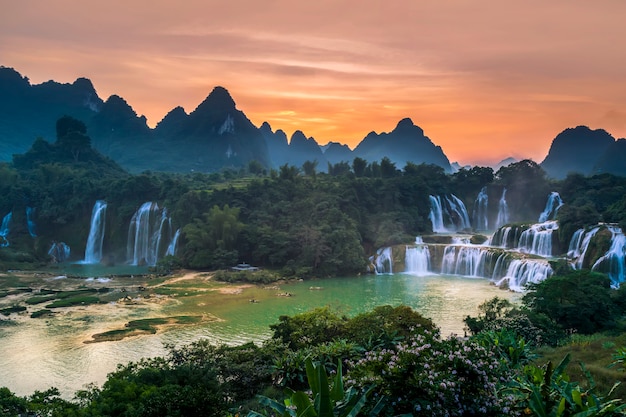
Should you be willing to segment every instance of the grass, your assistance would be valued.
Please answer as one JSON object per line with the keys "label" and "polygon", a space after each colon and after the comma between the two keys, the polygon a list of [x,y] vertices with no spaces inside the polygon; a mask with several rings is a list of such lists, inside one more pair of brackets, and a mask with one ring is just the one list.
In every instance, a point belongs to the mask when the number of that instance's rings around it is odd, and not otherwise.
{"label": "grass", "polygon": [[47,317],[53,315],[53,311],[52,311],[48,309],[41,309],[43,310],[39,310],[32,313],[30,317],[33,318]]}
{"label": "grass", "polygon": [[557,365],[568,352],[571,356],[571,360],[568,366],[567,371],[572,381],[576,381],[586,388],[590,387],[580,365],[582,361],[597,385],[597,394],[606,395],[616,382],[621,382],[614,394],[613,398],[619,398],[626,401],[626,369],[619,366],[609,367],[614,360],[612,356],[616,351],[616,347],[626,346],[626,333],[615,336],[611,335],[596,334],[587,336],[583,335],[573,335],[567,344],[556,348],[543,348],[536,350],[540,357],[534,362],[538,365],[543,365],[549,361]]}
{"label": "grass", "polygon": [[81,289],[79,290],[65,291],[57,292],[53,292],[45,291],[43,296],[35,296],[27,299],[24,303],[31,305],[35,305],[54,300],[62,300],[70,298],[83,296],[87,294],[94,294],[108,291],[108,289],[105,291],[94,289]]}
{"label": "grass", "polygon": [[78,296],[74,297],[70,297],[63,299],[57,300],[52,303],[45,306],[47,308],[54,308],[69,307],[83,305],[97,304],[100,303],[100,298],[95,296]]}
{"label": "grass", "polygon": [[13,306],[11,307],[0,309],[0,314],[7,316],[8,316],[13,313],[17,313],[22,312],[26,310],[26,307],[20,306]]}
{"label": "grass", "polygon": [[152,318],[136,320],[131,321],[126,324],[124,329],[117,329],[93,335],[92,340],[85,343],[92,343],[106,341],[118,341],[128,337],[145,334],[157,334],[158,326],[169,325],[181,325],[198,323],[202,321],[202,316],[174,316],[176,317]]}

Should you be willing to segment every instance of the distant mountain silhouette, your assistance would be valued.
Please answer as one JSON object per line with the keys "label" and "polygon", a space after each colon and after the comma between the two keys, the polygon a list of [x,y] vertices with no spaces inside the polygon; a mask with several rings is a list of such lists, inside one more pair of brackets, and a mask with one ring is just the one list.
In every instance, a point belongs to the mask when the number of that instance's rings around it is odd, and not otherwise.
{"label": "distant mountain silhouette", "polygon": [[598,158],[594,166],[593,171],[596,173],[608,173],[621,176],[626,176],[626,139],[623,138],[616,141],[608,147],[604,153]]}
{"label": "distant mountain silhouette", "polygon": [[586,126],[577,126],[579,127],[566,129],[555,137],[552,143],[548,154],[542,163],[540,164],[549,176],[558,179],[565,178],[569,172],[577,172],[586,175],[591,175],[602,172],[607,172],[600,162],[600,160],[610,148],[614,145],[615,139],[603,129],[592,130]]}
{"label": "distant mountain silhouette", "polygon": [[331,142],[326,145],[322,147],[323,152],[326,159],[329,163],[336,164],[342,162],[346,162],[351,163],[355,157],[351,149],[346,145],[335,142]]}
{"label": "distant mountain silhouette", "polygon": [[427,164],[434,164],[442,167],[447,171],[451,170],[450,162],[439,146],[435,146],[428,137],[425,136],[423,130],[414,124],[410,118],[405,118],[400,121],[394,130],[388,133],[384,133],[378,134],[374,132],[369,133],[354,150],[354,155],[369,161],[377,161],[386,156],[400,168],[403,168],[407,162],[412,162],[416,164],[426,163]]}

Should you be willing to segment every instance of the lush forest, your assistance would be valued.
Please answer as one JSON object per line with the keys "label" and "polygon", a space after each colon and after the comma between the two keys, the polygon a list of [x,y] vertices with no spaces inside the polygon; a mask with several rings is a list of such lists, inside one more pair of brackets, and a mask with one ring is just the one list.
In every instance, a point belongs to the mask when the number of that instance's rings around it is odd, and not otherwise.
{"label": "lush forest", "polygon": [[[554,276],[529,288],[520,306],[495,298],[480,307],[481,315],[465,318],[469,337],[444,339],[429,319],[406,307],[382,306],[349,319],[325,307],[292,317],[283,316],[271,328],[273,336],[262,345],[215,346],[202,342],[170,348],[170,355],[121,366],[102,385],[77,392],[75,400],[62,399],[54,388],[21,398],[0,387],[0,415],[100,416],[267,415],[293,416],[418,415],[546,415],[623,415],[624,389],[612,390],[613,382],[623,379],[625,289],[612,289],[608,275],[584,269],[572,272],[565,263],[554,262]],[[56,142],[37,139],[29,151],[0,166],[0,215],[12,213],[11,228],[0,251],[1,268],[39,268],[53,261],[48,253],[52,242],[64,242],[72,248],[72,259],[82,259],[95,201],[107,201],[105,250],[107,263],[125,263],[129,222],[139,206],[150,201],[167,208],[174,227],[182,231],[176,254],[161,258],[156,266],[161,272],[180,267],[204,270],[223,269],[244,261],[273,271],[283,277],[327,277],[365,272],[369,256],[382,246],[413,242],[416,236],[432,233],[429,195],[455,194],[470,208],[483,187],[492,201],[498,201],[505,188],[512,222],[535,222],[551,191],[558,191],[566,204],[558,211],[558,246],[564,254],[575,230],[605,222],[626,226],[626,178],[609,175],[592,176],[570,175],[559,181],[549,180],[540,166],[528,159],[497,170],[477,166],[448,175],[438,166],[410,164],[400,168],[387,159],[371,162],[358,158],[320,168],[315,161],[268,171],[253,160],[246,169],[209,174],[171,174],[146,172],[133,176],[91,148],[88,133],[83,123],[68,117],[58,120]],[[587,369],[573,358],[579,341],[603,340],[601,363]],[[542,360],[563,347],[570,353],[552,361]],[[494,219],[497,208],[492,207],[487,215]]]}

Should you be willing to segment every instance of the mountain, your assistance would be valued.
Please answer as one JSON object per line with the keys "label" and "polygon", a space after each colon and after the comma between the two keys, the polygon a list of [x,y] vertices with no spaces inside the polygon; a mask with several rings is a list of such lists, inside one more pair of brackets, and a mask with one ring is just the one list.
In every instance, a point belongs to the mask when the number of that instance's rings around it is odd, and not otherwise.
{"label": "mountain", "polygon": [[323,152],[325,157],[328,162],[332,164],[336,164],[342,162],[346,162],[351,163],[355,157],[353,154],[351,149],[346,145],[335,142],[331,142],[326,145],[322,147]]}
{"label": "mountain", "polygon": [[290,161],[289,154],[289,145],[287,135],[280,129],[273,133],[271,126],[265,121],[259,129],[268,149],[272,167],[277,168],[287,163]]}
{"label": "mountain", "polygon": [[510,157],[509,157],[502,160],[493,166],[494,171],[498,171],[500,168],[505,167],[509,165],[514,163],[519,162],[516,158]]}
{"label": "mountain", "polygon": [[614,143],[615,139],[603,129],[592,130],[586,126],[576,126],[578,127],[566,129],[557,135],[552,142],[549,152],[544,161],[540,164],[550,177],[558,179],[562,179],[570,172],[577,172],[586,175],[596,174],[601,167],[597,166],[599,161]]}
{"label": "mountain", "polygon": [[403,168],[408,161],[417,164],[425,163],[428,164],[434,164],[443,167],[448,173],[451,169],[450,162],[439,146],[435,146],[427,136],[425,136],[423,130],[414,124],[410,118],[406,118],[401,120],[393,131],[379,134],[372,132],[365,137],[354,150],[353,154],[368,161],[378,161],[385,156],[395,163],[398,168]]}
{"label": "mountain", "polygon": [[614,175],[625,176],[626,178],[626,139],[623,138],[616,141],[608,147],[604,153],[598,158],[594,166],[593,171],[596,173],[609,173]]}
{"label": "mountain", "polygon": [[149,129],[144,116],[139,116],[122,97],[113,94],[105,102],[99,97],[91,81],[81,77],[71,84],[64,84],[51,81],[35,85],[12,68],[0,67],[0,160],[9,161],[13,154],[21,154],[30,148],[36,138],[48,139],[55,137],[54,127],[57,120],[66,115],[73,117],[83,122],[89,130],[93,147],[132,172],[147,170],[187,172],[194,170],[208,172],[228,168],[244,168],[252,160],[256,160],[265,166],[270,166],[271,162],[265,141],[261,133],[236,106],[234,101],[226,89],[217,86],[192,113],[188,114],[180,107],[176,107],[161,120],[155,129]]}

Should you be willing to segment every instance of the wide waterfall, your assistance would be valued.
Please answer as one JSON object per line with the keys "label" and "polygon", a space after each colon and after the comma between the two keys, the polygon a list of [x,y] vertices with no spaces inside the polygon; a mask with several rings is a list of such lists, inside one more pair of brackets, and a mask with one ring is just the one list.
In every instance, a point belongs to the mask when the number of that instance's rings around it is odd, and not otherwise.
{"label": "wide waterfall", "polygon": [[85,257],[83,263],[88,264],[95,264],[100,263],[102,256],[103,242],[105,231],[105,218],[107,203],[102,200],[98,200],[94,205],[91,216],[90,229],[85,251]]}
{"label": "wide waterfall", "polygon": [[541,223],[532,225],[527,229],[521,233],[518,245],[518,249],[523,252],[546,257],[551,257],[553,254],[553,237],[552,235],[553,231],[558,229],[558,223],[555,221],[548,221]]}
{"label": "wide waterfall", "polygon": [[414,247],[406,246],[405,259],[405,272],[408,274],[420,276],[431,275],[430,268],[430,252],[427,245],[419,245]]}
{"label": "wide waterfall", "polygon": [[442,260],[441,273],[449,275],[456,275],[476,277],[487,277],[486,269],[488,264],[491,260],[493,253],[484,247],[471,245],[455,246],[457,245],[448,245],[444,250],[444,255]]}
{"label": "wide waterfall", "polygon": [[496,223],[496,228],[499,228],[509,223],[509,212],[508,205],[506,199],[506,188],[504,188],[501,197],[499,201],[498,212]]}
{"label": "wide waterfall", "polygon": [[558,192],[552,192],[548,197],[544,211],[540,214],[538,222],[542,223],[548,220],[554,220],[560,207],[564,204]]}
{"label": "wide waterfall", "polygon": [[128,262],[133,265],[145,265],[154,266],[160,257],[166,254],[171,250],[172,255],[174,252],[178,234],[173,236],[172,231],[171,220],[165,208],[161,210],[155,202],[145,202],[134,214],[130,222],[128,234],[127,251]]}
{"label": "wide waterfall", "polygon": [[36,237],[36,226],[34,220],[33,221],[34,209],[31,207],[26,207],[26,212],[27,228],[31,237]]}
{"label": "wide waterfall", "polygon": [[9,246],[9,242],[7,238],[10,232],[10,226],[12,219],[12,212],[10,212],[6,215],[5,215],[0,226],[0,247],[7,247]]}
{"label": "wide waterfall", "polygon": [[480,191],[475,202],[474,206],[473,219],[474,229],[482,231],[488,230],[488,200],[487,189],[485,185]]}
{"label": "wide waterfall", "polygon": [[471,229],[471,225],[465,204],[459,198],[452,194],[448,196],[429,196],[431,207],[429,218],[431,221],[434,233],[443,233]]}
{"label": "wide waterfall", "polygon": [[538,283],[546,279],[552,275],[553,271],[548,262],[531,259],[515,259],[510,263],[506,273],[496,284],[501,287],[506,285],[510,290],[518,292],[523,291],[525,286],[532,283]]}

